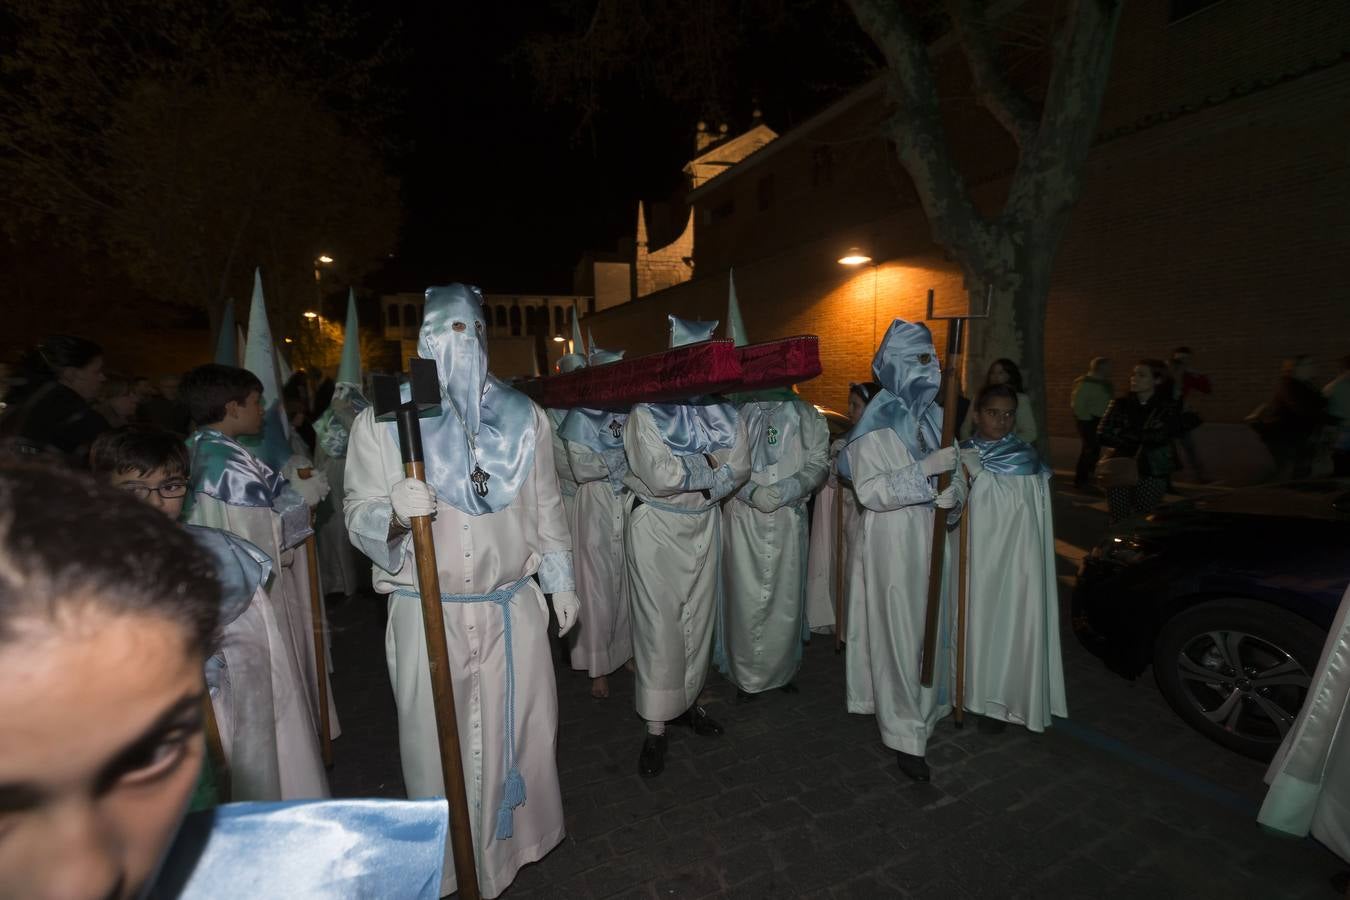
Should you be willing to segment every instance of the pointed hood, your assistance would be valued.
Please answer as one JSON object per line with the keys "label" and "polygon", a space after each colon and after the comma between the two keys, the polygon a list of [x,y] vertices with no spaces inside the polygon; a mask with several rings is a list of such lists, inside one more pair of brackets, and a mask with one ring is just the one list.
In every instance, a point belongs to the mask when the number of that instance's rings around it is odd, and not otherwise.
{"label": "pointed hood", "polygon": [[234,301],[232,297],[227,299],[223,312],[215,351],[214,362],[221,365],[238,366],[239,362]]}
{"label": "pointed hood", "polygon": [[290,457],[289,437],[290,433],[283,402],[280,367],[267,314],[259,269],[255,269],[254,285],[249,317],[243,367],[253,373],[263,385],[262,400],[265,412],[262,438],[244,443],[271,466],[279,471]]}
{"label": "pointed hood", "polygon": [[343,348],[340,363],[335,380],[336,383],[344,383],[360,386],[362,382],[359,329],[354,290],[349,288],[349,291]]}
{"label": "pointed hood", "polygon": [[[882,388],[868,404],[862,417],[845,437],[849,444],[871,431],[891,429],[916,461],[922,459],[941,446],[943,411],[936,403],[941,376],[940,368],[931,333],[926,325],[897,319],[892,322],[875,355],[872,369],[875,380]],[[847,455],[841,455],[840,471],[849,478]]]}
{"label": "pointed hood", "polygon": [[670,326],[670,336],[669,347],[673,348],[711,340],[719,323],[715,320],[711,322],[693,321],[681,319],[673,315],[668,315]]}
{"label": "pointed hood", "polygon": [[588,364],[593,366],[602,365],[619,361],[623,359],[625,351],[613,351],[607,350],[597,347],[592,344],[588,356]]}
{"label": "pointed hood", "polygon": [[727,320],[727,337],[732,340],[735,346],[745,346],[748,342],[739,306],[734,278],[734,269],[729,274],[729,290]]}
{"label": "pointed hood", "polygon": [[419,356],[436,362],[439,382],[444,398],[453,404],[469,434],[474,435],[479,431],[480,407],[488,376],[488,358],[486,344],[486,325],[482,305],[482,294],[478,288],[456,283],[442,287],[428,288],[425,293],[424,319],[419,334],[417,347]]}
{"label": "pointed hood", "polygon": [[579,321],[579,311],[574,303],[571,320],[571,347],[570,352],[562,356],[559,362],[559,370],[564,374],[585,367],[587,363],[586,346],[582,339]]}

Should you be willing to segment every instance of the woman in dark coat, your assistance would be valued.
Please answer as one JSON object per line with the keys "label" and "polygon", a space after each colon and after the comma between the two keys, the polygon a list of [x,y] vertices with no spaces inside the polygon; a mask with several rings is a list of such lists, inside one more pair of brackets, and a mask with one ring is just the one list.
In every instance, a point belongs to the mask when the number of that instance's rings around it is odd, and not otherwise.
{"label": "woman in dark coat", "polygon": [[0,441],[9,450],[25,456],[57,456],[76,468],[88,468],[88,448],[97,436],[110,426],[90,405],[97,397],[104,381],[102,348],[94,342],[68,335],[55,335],[42,342],[24,361],[26,379],[23,385],[11,392],[0,426]]}
{"label": "woman in dark coat", "polygon": [[1101,446],[1114,450],[1113,456],[1135,458],[1138,469],[1138,482],[1132,486],[1107,487],[1110,521],[1114,523],[1150,513],[1164,498],[1169,478],[1176,466],[1171,443],[1179,432],[1179,408],[1169,387],[1166,365],[1162,361],[1147,359],[1136,364],[1130,375],[1129,393],[1112,401],[1103,416],[1098,429]]}

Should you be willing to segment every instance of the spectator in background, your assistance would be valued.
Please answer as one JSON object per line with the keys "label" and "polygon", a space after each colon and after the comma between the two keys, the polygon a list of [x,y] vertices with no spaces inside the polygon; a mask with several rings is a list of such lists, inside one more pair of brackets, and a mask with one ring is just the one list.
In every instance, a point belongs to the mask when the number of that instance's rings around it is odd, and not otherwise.
{"label": "spectator in background", "polygon": [[1113,524],[1130,518],[1147,515],[1159,504],[1165,495],[1168,479],[1175,466],[1172,443],[1178,431],[1178,408],[1171,393],[1166,364],[1159,360],[1146,359],[1137,363],[1131,373],[1128,393],[1112,401],[1106,410],[1099,426],[1099,438],[1102,446],[1113,450],[1116,457],[1132,457],[1137,463],[1138,479],[1133,485],[1106,487],[1110,520]]}
{"label": "spectator in background", "polygon": [[1338,376],[1324,387],[1323,394],[1328,402],[1327,414],[1334,420],[1333,426],[1335,430],[1332,445],[1333,474],[1339,477],[1350,476],[1350,355],[1340,358],[1340,370]]}
{"label": "spectator in background", "polygon": [[90,405],[97,397],[104,381],[102,348],[92,341],[68,335],[56,335],[45,340],[26,357],[23,366],[26,371],[24,383],[12,390],[0,427],[0,439],[11,449],[24,456],[46,455],[60,457],[75,467],[86,468],[89,445],[108,425]]}
{"label": "spectator in background", "polygon": [[122,428],[131,422],[138,406],[137,399],[132,388],[132,383],[122,378],[114,378],[106,381],[100,392],[99,401],[95,406],[95,410],[107,423],[110,429]]}
{"label": "spectator in background", "polygon": [[1190,368],[1193,355],[1191,348],[1182,345],[1173,351],[1170,367],[1170,373],[1173,385],[1173,394],[1179,406],[1179,424],[1180,432],[1177,443],[1180,462],[1190,467],[1199,483],[1208,482],[1193,440],[1193,432],[1202,422],[1200,415],[1188,407],[1188,400],[1194,393],[1210,395],[1213,388],[1208,377]]}
{"label": "spectator in background", "polygon": [[1103,356],[1091,359],[1088,372],[1074,380],[1071,395],[1071,405],[1081,442],[1081,448],[1076,467],[1074,485],[1081,490],[1090,490],[1093,486],[1092,479],[1101,451],[1098,433],[1100,421],[1111,401],[1114,391],[1110,380],[1111,372],[1111,361]]}
{"label": "spectator in background", "polygon": [[137,412],[137,416],[140,422],[165,430],[185,438],[193,428],[185,405],[179,400],[178,393],[179,377],[175,375],[164,375],[158,381],[156,387],[140,405]]}
{"label": "spectator in background", "polygon": [[1312,383],[1313,369],[1311,358],[1305,355],[1287,358],[1282,365],[1282,374],[1273,397],[1263,408],[1252,424],[1265,443],[1275,462],[1274,480],[1296,479],[1310,476],[1322,429],[1329,423],[1328,400]]}

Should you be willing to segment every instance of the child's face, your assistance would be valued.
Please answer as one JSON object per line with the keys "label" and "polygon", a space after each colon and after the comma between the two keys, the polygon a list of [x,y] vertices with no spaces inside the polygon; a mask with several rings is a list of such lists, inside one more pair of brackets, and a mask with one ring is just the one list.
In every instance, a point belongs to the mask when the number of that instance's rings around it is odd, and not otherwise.
{"label": "child's face", "polygon": [[232,435],[252,435],[259,434],[263,428],[264,411],[262,406],[261,393],[257,391],[251,391],[242,404],[232,401],[226,404],[226,420]]}
{"label": "child's face", "polygon": [[80,619],[19,620],[20,634],[0,647],[0,780],[0,884],[6,897],[138,897],[153,876],[184,814],[202,764],[203,659],[191,649],[180,624],[149,615],[106,613],[94,604],[75,604]]}
{"label": "child's face", "polygon": [[113,487],[133,493],[139,499],[160,510],[174,520],[179,518],[188,490],[188,480],[183,474],[160,468],[143,475],[133,470],[112,474],[109,482]]}
{"label": "child's face", "polygon": [[977,435],[984,440],[997,441],[1011,433],[1015,425],[1016,405],[1013,400],[1003,397],[988,397],[983,408],[975,410],[973,417]]}
{"label": "child's face", "polygon": [[851,421],[856,424],[861,418],[865,410],[866,405],[862,398],[855,393],[849,393],[848,414]]}

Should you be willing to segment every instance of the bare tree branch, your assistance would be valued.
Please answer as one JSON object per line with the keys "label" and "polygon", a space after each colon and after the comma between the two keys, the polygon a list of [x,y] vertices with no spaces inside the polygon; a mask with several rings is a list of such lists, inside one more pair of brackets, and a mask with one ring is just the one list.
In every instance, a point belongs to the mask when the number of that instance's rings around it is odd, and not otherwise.
{"label": "bare tree branch", "polygon": [[1013,138],[1019,148],[1028,146],[1036,136],[1039,115],[1033,103],[1010,83],[1000,64],[987,15],[987,4],[978,0],[948,0],[947,6],[962,49],[971,71],[978,100]]}
{"label": "bare tree branch", "polygon": [[988,226],[971,199],[965,184],[954,166],[941,119],[938,90],[927,43],[899,5],[886,0],[847,0],[860,25],[882,51],[888,63],[887,88],[898,109],[887,128],[895,142],[902,162],[913,180],[936,240],[952,249],[973,253],[990,239]]}

